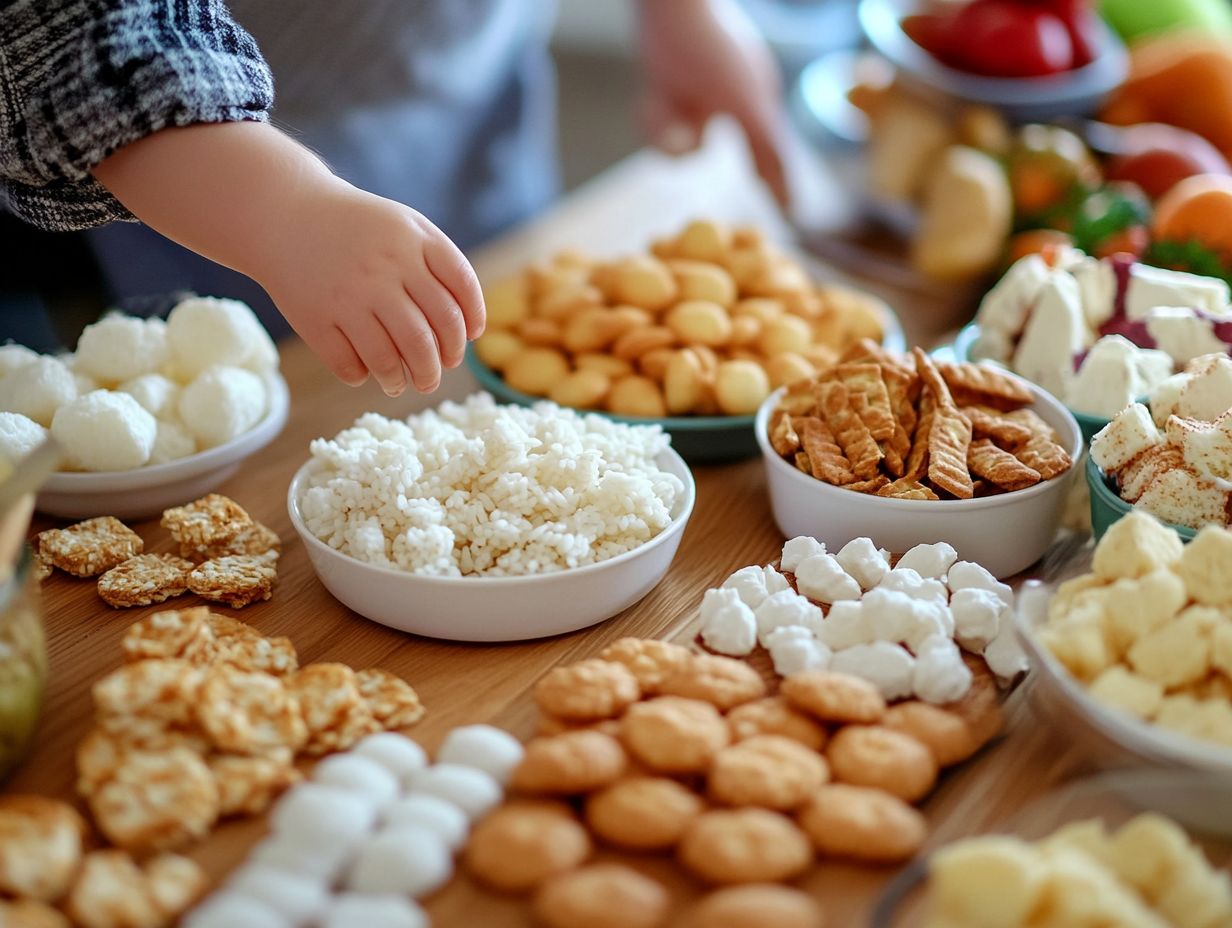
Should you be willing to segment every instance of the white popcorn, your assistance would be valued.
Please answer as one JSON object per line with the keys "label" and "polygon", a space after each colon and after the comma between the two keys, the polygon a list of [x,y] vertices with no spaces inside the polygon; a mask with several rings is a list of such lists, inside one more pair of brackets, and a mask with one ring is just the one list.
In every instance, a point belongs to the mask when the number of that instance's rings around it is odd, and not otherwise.
{"label": "white popcorn", "polygon": [[1029,667],[1028,659],[1019,642],[1013,627],[1013,623],[1008,614],[1003,618],[996,636],[984,649],[983,656],[989,668],[1000,681],[1007,683],[1020,673],[1026,672]]}
{"label": "white popcorn", "polygon": [[768,636],[776,629],[788,626],[803,626],[818,635],[824,623],[822,610],[806,598],[789,589],[770,595],[755,611],[756,628],[758,641],[765,647]]}
{"label": "white popcorn", "polygon": [[442,743],[437,754],[437,762],[462,765],[480,770],[489,775],[503,786],[507,784],[514,770],[523,759],[524,749],[520,741],[508,732],[490,725],[477,724],[457,727],[451,730]]}
{"label": "white popcorn", "polygon": [[870,643],[876,639],[871,616],[865,613],[864,602],[847,600],[833,604],[817,632],[819,639],[833,650],[837,651],[859,644]]}
{"label": "white popcorn", "polygon": [[958,561],[951,568],[947,576],[947,582],[951,591],[970,588],[990,590],[998,595],[1006,605],[1012,608],[1014,604],[1014,595],[1012,589],[1006,584],[999,581],[983,566],[970,561]]}
{"label": "white popcorn", "polygon": [[238,367],[219,366],[208,369],[184,388],[178,400],[178,412],[188,430],[206,448],[220,445],[246,432],[259,422],[266,413],[267,399],[265,385],[255,373]]}
{"label": "white popcorn", "polygon": [[453,859],[450,851],[434,831],[411,825],[401,825],[381,831],[362,847],[347,876],[346,887],[353,891],[368,894],[388,894],[422,898],[444,885],[453,875]]}
{"label": "white popcorn", "polygon": [[766,593],[768,596],[791,588],[790,584],[784,576],[772,566],[766,565],[763,569],[763,574]]}
{"label": "white popcorn", "polygon": [[904,570],[909,569],[914,570],[922,578],[943,578],[951,566],[957,559],[957,551],[945,541],[934,544],[920,544],[907,551],[899,561],[895,568]]}
{"label": "white popcorn", "polygon": [[0,412],[0,458],[13,464],[28,455],[46,439],[47,431],[44,427],[26,416],[16,412]]}
{"label": "white popcorn", "polygon": [[79,338],[74,358],[74,368],[102,383],[112,385],[156,371],[164,365],[168,357],[166,324],[160,319],[143,319],[115,313],[106,316],[83,330]]}
{"label": "white popcorn", "polygon": [[763,567],[756,565],[751,565],[738,570],[726,579],[720,588],[735,591],[743,603],[752,609],[756,609],[769,594],[766,587],[767,576]]}
{"label": "white popcorn", "polygon": [[889,571],[878,586],[879,589],[902,592],[915,599],[930,599],[945,605],[949,598],[945,584],[938,579],[922,578],[918,572],[911,568],[897,567]]}
{"label": "white popcorn", "polygon": [[775,629],[767,636],[764,643],[771,657],[775,671],[780,677],[811,670],[824,670],[829,666],[831,659],[831,651],[829,647],[817,639],[812,630],[801,626],[783,626]]}
{"label": "white popcorn", "polygon": [[957,645],[949,637],[937,635],[924,640],[916,649],[916,658],[913,680],[913,689],[917,697],[929,703],[942,704],[953,702],[966,694],[972,681],[972,673],[963,661]]}
{"label": "white popcorn", "polygon": [[153,465],[166,463],[186,457],[196,452],[196,440],[177,422],[157,419],[155,440],[147,463]]}
{"label": "white popcorn", "polygon": [[90,471],[120,471],[142,466],[150,459],[157,434],[157,423],[153,416],[128,394],[98,390],[59,407],[51,424],[51,433],[63,447],[70,461],[80,469]]}
{"label": "white popcorn", "polygon": [[377,818],[376,803],[363,794],[351,789],[317,783],[303,783],[288,791],[276,805],[270,817],[270,825],[274,834],[315,850],[324,846],[354,849],[373,827]]}
{"label": "white popcorn", "polygon": [[431,923],[428,914],[416,903],[400,895],[388,894],[375,895],[354,893],[342,893],[335,896],[329,908],[319,923],[320,928],[387,928],[429,928]]}
{"label": "white popcorn", "polygon": [[1232,406],[1232,358],[1222,355],[1213,359],[1198,372],[1190,375],[1178,398],[1175,409],[1175,415],[1212,422]]}
{"label": "white popcorn", "polygon": [[820,554],[806,558],[800,563],[796,572],[797,587],[800,593],[816,601],[827,603],[833,603],[844,600],[855,600],[861,598],[861,589],[859,583],[844,570],[835,557],[827,554]]}
{"label": "white popcorn", "polygon": [[868,537],[860,537],[850,541],[836,554],[836,560],[843,570],[858,582],[862,589],[868,590],[876,586],[889,570],[889,565],[881,550],[876,547]]}
{"label": "white popcorn", "polygon": [[149,373],[123,382],[118,389],[133,396],[144,408],[157,418],[162,418],[178,415],[177,411],[180,387],[168,378],[159,373]]}
{"label": "white popcorn", "polygon": [[439,763],[412,773],[410,777],[410,790],[412,794],[421,793],[436,796],[452,803],[464,812],[471,821],[481,817],[502,801],[503,795],[502,787],[489,775],[473,768],[447,763]]}
{"label": "white popcorn", "polygon": [[38,353],[24,346],[12,343],[0,345],[0,378],[32,363],[40,357]]}
{"label": "white popcorn", "polygon": [[329,898],[328,886],[322,879],[308,874],[282,870],[265,863],[247,863],[229,877],[226,888],[267,904],[295,926],[307,926],[325,909]]}
{"label": "white popcorn", "polygon": [[956,591],[951,600],[950,607],[955,623],[955,638],[962,648],[974,653],[982,653],[989,642],[995,638],[1002,624],[1002,617],[1007,611],[1007,606],[994,591],[985,589],[967,588]]}
{"label": "white popcorn", "polygon": [[458,851],[465,842],[469,829],[469,823],[464,813],[454,805],[438,797],[425,794],[413,794],[398,800],[386,810],[384,818],[385,827],[416,826],[434,832],[451,851]]}
{"label": "white popcorn", "polygon": [[1189,308],[1170,306],[1158,306],[1150,311],[1146,323],[1147,330],[1159,348],[1167,353],[1180,365],[1203,355],[1226,351],[1228,347],[1215,333],[1212,319],[1196,316]]}
{"label": "white popcorn", "polygon": [[1163,437],[1153,421],[1151,413],[1144,405],[1135,403],[1118,412],[1111,421],[1092,437],[1089,453],[1097,465],[1106,472],[1118,470],[1142,452],[1162,442]]}
{"label": "white popcorn", "polygon": [[177,304],[168,316],[166,328],[172,363],[176,373],[183,379],[190,381],[214,365],[230,365],[260,371],[269,370],[277,366],[277,352],[265,330],[247,305],[236,300],[208,298],[192,298]]}
{"label": "white popcorn", "polygon": [[397,778],[386,768],[376,761],[361,755],[347,752],[327,757],[318,762],[311,775],[314,782],[361,794],[380,810],[385,808],[399,796],[399,784]]}
{"label": "white popcorn", "polygon": [[742,600],[738,591],[731,588],[709,589],[704,595],[700,610],[701,620],[701,637],[706,646],[717,653],[733,656],[745,656],[752,652],[756,643],[758,625],[753,610]]}
{"label": "white popcorn", "polygon": [[860,677],[875,685],[886,700],[900,699],[912,695],[916,660],[900,645],[885,641],[879,641],[871,644],[857,645],[835,653],[830,662],[830,670]]}
{"label": "white popcorn", "polygon": [[200,906],[188,914],[183,921],[184,928],[292,928],[292,922],[267,903],[237,891],[223,890],[212,895]]}
{"label": "white popcorn", "polygon": [[0,411],[19,413],[44,426],[50,426],[57,410],[77,397],[77,388],[73,374],[63,362],[49,356],[38,356],[35,360],[0,377]]}
{"label": "white popcorn", "polygon": [[801,561],[810,556],[827,553],[825,545],[811,536],[799,536],[786,541],[782,549],[780,566],[783,571],[794,573]]}
{"label": "white popcorn", "polygon": [[1214,278],[1137,263],[1130,266],[1124,301],[1126,316],[1132,320],[1145,319],[1158,307],[1181,307],[1204,310],[1213,314],[1222,314],[1229,300],[1229,287],[1224,281]]}
{"label": "white popcorn", "polygon": [[404,787],[408,783],[411,775],[427,766],[427,756],[418,743],[404,735],[394,732],[380,732],[365,736],[351,752],[371,759],[379,763],[392,773]]}

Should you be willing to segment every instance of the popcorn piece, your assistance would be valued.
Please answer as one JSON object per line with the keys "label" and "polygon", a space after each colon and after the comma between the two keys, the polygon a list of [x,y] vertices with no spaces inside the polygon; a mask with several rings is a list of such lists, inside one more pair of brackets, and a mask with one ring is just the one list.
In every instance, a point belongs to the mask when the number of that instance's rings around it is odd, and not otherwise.
{"label": "popcorn piece", "polygon": [[190,380],[215,365],[233,365],[259,371],[277,367],[277,352],[264,329],[248,306],[236,300],[195,297],[178,303],[167,317],[166,336],[174,369],[184,380]]}
{"label": "popcorn piece", "polygon": [[902,647],[887,641],[878,641],[871,644],[857,645],[835,653],[830,663],[830,670],[860,677],[874,684],[887,701],[908,697],[913,694],[916,660]]}
{"label": "popcorn piece", "polygon": [[521,762],[524,752],[521,742],[509,733],[493,726],[480,724],[463,726],[452,729],[442,743],[437,755],[439,762],[471,767],[486,773],[503,786],[507,784],[514,769]]}
{"label": "popcorn piece", "polygon": [[1226,517],[1229,494],[1208,480],[1202,479],[1188,469],[1174,469],[1161,474],[1150,483],[1137,501],[1137,508],[1154,515],[1167,522],[1197,529],[1211,522],[1222,522]]}
{"label": "popcorn piece", "polygon": [[205,448],[221,445],[250,430],[265,415],[267,404],[265,384],[257,375],[243,368],[218,366],[205,371],[183,389],[177,407],[180,417],[191,434]]}
{"label": "popcorn piece", "polygon": [[896,567],[887,573],[877,588],[887,590],[901,592],[914,599],[929,599],[943,604],[948,602],[949,596],[945,583],[936,579],[924,579],[914,569]]}
{"label": "popcorn piece", "polygon": [[836,554],[836,560],[843,570],[858,582],[862,589],[868,590],[878,585],[889,570],[889,564],[878,548],[867,537],[860,537],[849,542]]}
{"label": "popcorn piece", "polygon": [[808,557],[800,563],[796,572],[797,587],[801,594],[813,600],[825,603],[832,603],[844,600],[858,600],[861,596],[860,584],[852,577],[846,573],[836,558],[827,554]]}
{"label": "popcorn piece", "polygon": [[871,643],[877,639],[874,629],[871,615],[864,613],[864,602],[847,600],[833,604],[817,632],[819,640],[835,651],[859,644]]}
{"label": "popcorn piece", "polygon": [[1177,533],[1146,513],[1132,510],[1128,515],[1114,523],[1096,546],[1093,562],[1094,574],[1106,580],[1114,580],[1122,577],[1137,578],[1160,568],[1171,566],[1180,560],[1183,550],[1182,543]]}
{"label": "popcorn piece", "polygon": [[906,552],[896,565],[896,569],[913,569],[923,578],[944,578],[957,559],[957,551],[945,541],[934,544],[920,544]]}
{"label": "popcorn piece", "polygon": [[1194,606],[1185,610],[1174,620],[1141,637],[1128,651],[1127,658],[1134,670],[1148,679],[1156,681],[1170,689],[1196,682],[1205,676],[1210,666],[1211,650],[1211,634],[1221,619],[1220,612],[1208,607]]}
{"label": "popcorn piece", "polygon": [[757,632],[757,621],[752,610],[741,597],[739,591],[733,588],[721,588],[706,591],[700,611],[702,621],[701,636],[706,646],[717,653],[735,656],[744,656],[752,652],[756,644]]}
{"label": "popcorn piece", "polygon": [[1205,421],[1214,421],[1232,407],[1232,360],[1225,354],[1219,354],[1198,372],[1187,376],[1186,381],[1177,398],[1174,411],[1176,415]]}
{"label": "popcorn piece", "polygon": [[453,860],[450,851],[434,832],[417,826],[403,825],[380,832],[361,849],[347,877],[346,886],[350,890],[371,895],[384,894],[422,898],[444,885],[453,875]]}
{"label": "popcorn piece", "polygon": [[44,427],[23,414],[14,412],[0,412],[0,458],[12,463],[19,461],[31,452],[46,439],[48,432]]}
{"label": "popcorn piece", "polygon": [[1153,421],[1149,410],[1140,403],[1134,403],[1118,411],[1112,420],[1092,438],[1090,452],[1095,463],[1108,474],[1119,470],[1144,451],[1161,443],[1163,438]]}
{"label": "popcorn piece", "polygon": [[1198,602],[1206,605],[1226,607],[1232,605],[1232,531],[1211,524],[1200,531],[1189,545],[1185,547],[1174,569],[1184,582],[1190,596]]}
{"label": "popcorn piece", "polygon": [[1092,697],[1107,705],[1123,710],[1143,719],[1151,719],[1159,709],[1163,701],[1164,691],[1162,684],[1135,673],[1120,664],[1105,669],[1087,688]]}
{"label": "popcorn piece", "polygon": [[1014,595],[1012,590],[1007,584],[1000,582],[985,568],[977,563],[968,561],[958,561],[950,569],[947,575],[947,583],[951,591],[956,592],[962,589],[984,589],[994,592],[1007,606],[1012,608],[1014,604]]}
{"label": "popcorn piece", "polygon": [[819,634],[824,624],[822,610],[806,598],[789,589],[774,594],[766,599],[758,608],[755,613],[758,640],[764,647],[768,635],[776,629],[792,625],[805,627],[815,634]]}
{"label": "popcorn piece", "polygon": [[1022,649],[1007,613],[1002,618],[997,634],[981,653],[993,674],[1003,683],[1011,682],[1019,673],[1025,673],[1029,668],[1028,658]]}
{"label": "popcorn piece", "polygon": [[727,589],[735,591],[743,603],[749,608],[755,610],[769,594],[767,587],[767,576],[762,566],[752,565],[736,571],[723,582],[720,589]]}
{"label": "popcorn piece", "polygon": [[118,387],[119,391],[132,395],[140,405],[157,418],[176,417],[180,387],[170,379],[158,373],[147,373],[127,380]]}
{"label": "popcorn piece", "polygon": [[38,356],[35,360],[0,377],[0,411],[19,413],[44,426],[51,426],[55,415],[59,408],[75,400],[78,395],[76,383],[73,374],[64,363],[52,357]]}
{"label": "popcorn piece", "polygon": [[770,654],[776,675],[785,676],[809,670],[824,670],[830,665],[832,653],[830,648],[819,640],[811,630],[802,626],[789,625],[777,627],[766,636],[764,644]]}
{"label": "popcorn piece", "polygon": [[77,370],[101,382],[114,384],[156,371],[165,364],[168,356],[166,325],[160,318],[143,319],[115,313],[107,315],[99,321],[84,328],[79,338],[73,363]]}
{"label": "popcorn piece", "polygon": [[825,545],[810,536],[799,536],[785,542],[781,555],[780,567],[782,571],[794,573],[801,562],[808,557],[826,553]]}
{"label": "popcorn piece", "polygon": [[99,472],[126,470],[139,467],[148,461],[152,452],[157,432],[157,421],[128,394],[97,390],[59,406],[50,422],[52,435],[60,442],[73,465],[83,470]]}
{"label": "popcorn piece", "polygon": [[995,637],[1009,609],[996,593],[988,589],[966,588],[954,593],[950,605],[955,624],[955,638],[961,647],[974,653],[981,653]]}
{"label": "popcorn piece", "polygon": [[920,643],[917,648],[912,687],[917,697],[927,702],[938,704],[945,704],[961,698],[969,689],[973,678],[970,670],[963,661],[958,648],[950,638],[940,635],[935,635]]}

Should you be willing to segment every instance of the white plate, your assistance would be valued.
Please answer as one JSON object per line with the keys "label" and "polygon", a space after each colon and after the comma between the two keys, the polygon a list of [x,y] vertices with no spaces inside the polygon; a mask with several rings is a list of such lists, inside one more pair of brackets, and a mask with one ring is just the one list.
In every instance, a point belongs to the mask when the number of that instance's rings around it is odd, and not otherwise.
{"label": "white plate", "polygon": [[287,506],[292,524],[302,540],[318,577],[333,596],[358,614],[389,627],[427,637],[459,641],[498,642],[540,638],[586,628],[611,617],[641,600],[660,582],[670,566],[694,506],[696,490],[690,469],[679,455],[669,448],[656,458],[660,468],[680,478],[685,488],[673,509],[673,520],[659,535],[635,549],[599,563],[547,574],[511,577],[474,576],[457,578],[425,576],[362,562],[327,545],[306,528],[299,510],[299,498],[314,462],[310,460],[298,470],[288,489]]}
{"label": "white plate", "polygon": [[167,508],[192,501],[216,489],[237,471],[243,460],[267,445],[281,432],[287,420],[289,408],[289,392],[286,382],[276,371],[263,376],[267,390],[268,409],[264,418],[248,431],[229,442],[172,462],[113,472],[52,474],[37,496],[37,508],[48,516],[77,520],[106,514],[121,519],[141,519],[158,515]]}

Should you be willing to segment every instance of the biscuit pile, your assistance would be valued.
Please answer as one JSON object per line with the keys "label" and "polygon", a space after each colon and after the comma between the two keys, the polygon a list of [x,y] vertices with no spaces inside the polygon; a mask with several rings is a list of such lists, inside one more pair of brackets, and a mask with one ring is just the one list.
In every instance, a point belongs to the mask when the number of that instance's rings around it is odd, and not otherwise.
{"label": "biscuit pile", "polygon": [[143,554],[144,543],[140,536],[112,516],[97,517],[62,529],[50,529],[38,534],[32,542],[38,576],[43,580],[56,568],[80,578],[99,575],[98,592],[103,601],[116,608],[151,605],[190,592],[208,600],[238,608],[271,598],[281,543],[276,533],[256,520],[230,498],[212,493],[193,503],[164,511],[161,523],[178,543],[180,554]]}
{"label": "biscuit pile", "polygon": [[1009,836],[984,836],[961,840],[938,851],[930,858],[925,928],[1021,928],[1044,924],[1055,927],[1113,925],[1119,928],[1159,928],[1163,926],[1218,928],[1232,924],[1232,882],[1227,871],[1215,871],[1202,851],[1174,821],[1153,813],[1142,813],[1110,833],[1100,818],[1071,822],[1034,844]]}
{"label": "biscuit pile", "polygon": [[413,725],[425,712],[416,693],[406,682],[380,669],[356,671],[340,663],[318,663],[301,667],[289,638],[264,638],[244,623],[198,608],[154,613],[131,626],[122,642],[126,664],[94,684],[95,726],[77,748],[78,791],[87,799],[97,826],[113,845],[133,851],[163,850],[183,846],[206,836],[219,818],[260,813],[277,793],[300,777],[292,762],[297,754],[316,756],[348,748],[370,733]]}
{"label": "biscuit pile", "polygon": [[966,499],[1020,490],[1068,473],[1072,461],[1053,429],[1029,407],[1034,398],[1024,382],[986,365],[937,363],[918,347],[911,356],[894,355],[865,339],[844,353],[839,363],[821,371],[815,378],[791,383],[769,421],[769,439],[775,451],[805,473],[827,483],[863,493],[903,499]]}
{"label": "biscuit pile", "polygon": [[1050,604],[1047,624],[1039,631],[1042,644],[1102,703],[1169,730],[1232,747],[1232,531],[1216,526],[1205,527],[1189,545],[1183,545],[1178,535],[1151,516],[1136,510],[1112,525],[1095,549],[1093,572],[1062,583]]}
{"label": "biscuit pile", "polygon": [[168,927],[196,900],[206,885],[206,875],[193,860],[167,853],[156,854],[138,864],[125,850],[84,851],[87,828],[80,816],[66,803],[31,795],[0,795],[0,896],[0,924],[17,928],[67,928],[71,924],[86,928],[113,928],[117,926]]}
{"label": "biscuit pile", "polygon": [[884,312],[873,298],[855,291],[814,285],[804,267],[750,229],[730,229],[715,221],[693,221],[676,237],[654,243],[649,254],[606,263],[574,252],[561,252],[549,264],[532,266],[519,276],[485,288],[489,328],[475,345],[480,360],[501,373],[511,388],[564,405],[636,417],[752,414],[773,388],[808,376],[833,363],[839,353],[861,336],[880,342],[885,332]]}

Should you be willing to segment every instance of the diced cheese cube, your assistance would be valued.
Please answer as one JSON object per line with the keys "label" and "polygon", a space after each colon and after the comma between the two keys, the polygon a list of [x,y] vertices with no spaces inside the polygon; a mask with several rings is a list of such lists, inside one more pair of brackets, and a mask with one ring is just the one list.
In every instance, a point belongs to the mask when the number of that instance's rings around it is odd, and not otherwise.
{"label": "diced cheese cube", "polygon": [[1178,373],[1170,376],[1156,384],[1149,394],[1149,405],[1152,417],[1157,427],[1163,428],[1169,417],[1175,413],[1182,393],[1190,381],[1191,375],[1187,373]]}
{"label": "diced cheese cube", "polygon": [[1181,554],[1174,569],[1185,584],[1188,594],[1199,603],[1213,606],[1232,607],[1232,531],[1217,525],[1209,525],[1201,530]]}
{"label": "diced cheese cube", "polygon": [[1085,257],[1068,270],[1078,284],[1085,321],[1089,329],[1096,330],[1114,314],[1118,284],[1115,271],[1109,262],[1090,257]]}
{"label": "diced cheese cube", "polygon": [[1140,377],[1137,356],[1139,349],[1122,336],[1114,335],[1101,338],[1094,344],[1070,383],[1064,399],[1073,410],[1096,416],[1115,416],[1146,391],[1146,386]]}
{"label": "diced cheese cube", "polygon": [[1037,254],[1031,254],[1016,261],[982,299],[976,316],[982,332],[997,332],[1010,339],[1021,332],[1040,292],[1052,273],[1048,264]]}
{"label": "diced cheese cube", "polygon": [[1211,664],[1211,634],[1222,617],[1217,610],[1201,606],[1194,606],[1185,610],[1174,620],[1141,637],[1128,651],[1127,656],[1129,663],[1137,673],[1170,689],[1196,682],[1206,676]]}
{"label": "diced cheese cube", "polygon": [[929,859],[929,896],[938,914],[951,919],[955,925],[989,928],[1015,928],[1027,924],[1028,915],[1035,909],[1042,887],[1042,870],[1035,850],[1017,837],[991,835],[971,838],[939,849]]}
{"label": "diced cheese cube", "polygon": [[1138,579],[1121,578],[1103,590],[1103,602],[1108,630],[1117,654],[1123,654],[1142,637],[1173,619],[1185,604],[1187,595],[1184,584],[1175,572],[1160,568]]}

